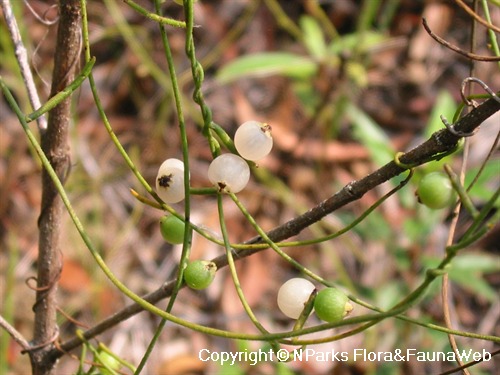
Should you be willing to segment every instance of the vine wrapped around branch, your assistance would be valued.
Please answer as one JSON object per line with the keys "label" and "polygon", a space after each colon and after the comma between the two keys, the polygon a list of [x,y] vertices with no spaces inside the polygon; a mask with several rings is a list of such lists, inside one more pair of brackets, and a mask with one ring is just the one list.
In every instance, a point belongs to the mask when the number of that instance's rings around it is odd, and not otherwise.
{"label": "vine wrapped around branch", "polygon": [[[366,192],[400,174],[409,169],[401,165],[418,166],[435,159],[440,155],[444,155],[455,149],[461,138],[451,133],[444,127],[443,129],[435,133],[426,141],[403,155],[399,158],[400,164],[393,160],[362,179],[350,183],[335,194],[303,214],[271,230],[267,234],[272,241],[277,242],[296,235],[310,225],[349,203],[361,198]],[[457,132],[470,133],[477,129],[487,119],[500,110],[500,103],[494,98],[490,98],[463,117],[454,124],[454,128]],[[133,303],[86,331],[83,336],[88,339],[94,337],[134,315],[144,310],[140,305]],[[165,283],[155,291],[143,296],[144,300],[152,304],[169,297],[174,289],[176,281],[172,280]],[[263,248],[238,250],[234,258],[237,261],[263,250]],[[79,346],[81,342],[77,337],[61,344],[60,348],[64,351],[69,351]],[[225,254],[211,260],[216,264],[218,269],[227,266],[227,258]],[[251,244],[264,242],[260,237],[254,237],[244,243]],[[60,358],[64,353],[55,349],[53,355]]]}

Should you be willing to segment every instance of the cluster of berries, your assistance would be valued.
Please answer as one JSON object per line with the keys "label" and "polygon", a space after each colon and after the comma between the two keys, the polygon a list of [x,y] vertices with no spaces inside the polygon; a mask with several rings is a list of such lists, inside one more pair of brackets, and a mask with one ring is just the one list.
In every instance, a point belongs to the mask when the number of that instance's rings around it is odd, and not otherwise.
{"label": "cluster of berries", "polygon": [[[235,147],[239,155],[228,153],[217,156],[211,163],[208,170],[208,179],[221,191],[236,193],[240,191],[247,185],[250,175],[250,170],[248,164],[244,159],[252,161],[258,161],[267,155],[271,151],[273,144],[273,140],[271,134],[271,127],[267,124],[262,123],[255,121],[247,121],[240,126],[235,133],[234,142]],[[177,159],[172,158],[164,161],[160,166],[156,180],[156,190],[160,198],[166,203],[177,203],[181,201],[185,198],[184,182],[184,166],[183,162]]]}
{"label": "cluster of berries", "polygon": [[[247,185],[250,175],[250,171],[247,160],[257,161],[269,154],[273,145],[270,126],[256,121],[247,121],[237,129],[234,139],[234,145],[239,155],[228,153],[217,156],[211,163],[208,170],[208,177],[210,181],[219,191],[236,193],[240,191]],[[184,176],[184,163],[177,159],[168,159],[160,166],[156,181],[156,190],[160,198],[167,203],[177,203],[185,199]],[[316,293],[316,287],[309,281],[302,278],[294,278],[283,284],[278,293],[277,302],[280,309],[287,317],[298,319],[312,293]],[[420,202],[433,209],[444,208],[452,202],[454,197],[453,190],[449,179],[443,173],[430,173],[421,180],[417,191],[417,195]],[[343,319],[353,308],[345,294],[338,289],[329,287],[319,291],[314,297],[313,306],[317,316],[327,322],[337,322]],[[193,289],[203,289],[209,286],[215,277],[217,267],[212,261],[196,260],[188,263],[184,272],[184,282]],[[183,242],[185,223],[173,215],[163,216],[159,223],[162,235],[167,242],[174,244],[179,244]]]}
{"label": "cluster of berries", "polygon": [[[305,307],[312,293],[316,291],[315,285],[308,280],[303,278],[292,278],[286,282],[280,287],[277,298],[278,308],[288,317],[294,319],[298,319]],[[328,287],[319,291],[314,298],[313,305],[316,315],[323,321],[332,323],[340,321],[354,309],[345,293],[336,288]]]}
{"label": "cluster of berries", "polygon": [[[236,193],[242,190],[248,183],[250,176],[250,170],[246,160],[257,161],[268,155],[274,143],[271,134],[271,127],[267,124],[254,121],[247,121],[240,126],[235,133],[234,144],[239,155],[229,153],[220,155],[211,162],[208,171],[208,177],[210,181],[219,191]],[[156,180],[156,190],[159,197],[166,203],[172,204],[180,202],[185,198],[184,175],[184,164],[180,159],[171,158],[164,161],[159,168]],[[188,263],[184,272],[184,280],[188,286],[194,289],[203,289],[209,286],[215,276],[217,268],[213,262],[201,260],[196,260]],[[179,244],[183,243],[185,224],[182,220],[171,214],[160,218],[160,230],[164,239],[171,244]]]}

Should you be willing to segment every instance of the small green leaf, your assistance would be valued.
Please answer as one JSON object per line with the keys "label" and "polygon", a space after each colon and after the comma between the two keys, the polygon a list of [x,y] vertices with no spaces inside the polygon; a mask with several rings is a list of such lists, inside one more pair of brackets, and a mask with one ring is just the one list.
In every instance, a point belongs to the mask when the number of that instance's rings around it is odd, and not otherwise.
{"label": "small green leaf", "polygon": [[367,147],[376,165],[381,166],[393,159],[395,152],[392,147],[389,139],[376,122],[372,120],[369,116],[357,107],[352,104],[349,104],[346,112],[353,126],[353,135],[357,140]]}
{"label": "small green leaf", "polygon": [[218,73],[217,78],[220,83],[228,83],[236,80],[240,78],[253,77],[264,77],[272,75],[282,75],[294,78],[304,79],[313,75],[317,69],[317,64],[309,58],[290,53],[282,52],[269,52],[267,53],[260,53],[244,56],[235,60],[221,68]]}
{"label": "small green leaf", "polygon": [[[483,273],[491,273],[500,271],[500,263],[497,257],[485,254],[474,254],[464,254],[454,259],[448,272],[450,280],[461,286],[465,290],[481,296],[491,302],[498,300],[497,292],[483,278]],[[423,257],[422,262],[425,268],[435,267],[439,263],[439,259],[434,257]]]}
{"label": "small green leaf", "polygon": [[366,87],[368,84],[368,80],[367,71],[364,65],[355,61],[350,61],[346,63],[346,71],[348,76],[357,86],[362,87]]}
{"label": "small green leaf", "polygon": [[443,128],[444,125],[440,118],[441,115],[445,116],[451,123],[455,111],[457,106],[452,96],[448,91],[441,90],[438,95],[430,116],[429,120],[426,127],[424,137],[428,138],[435,132]]}
{"label": "small green leaf", "polygon": [[497,293],[480,275],[476,274],[465,273],[461,271],[452,269],[449,273],[450,279],[460,285],[462,288],[480,296],[481,296],[491,302],[494,302],[499,299]]}
{"label": "small green leaf", "polygon": [[309,54],[315,58],[315,59],[320,60],[324,58],[326,50],[326,46],[323,33],[321,28],[317,21],[313,18],[309,16],[304,16],[300,18],[300,25],[303,31],[303,40],[305,45],[308,50]]}
{"label": "small green leaf", "polygon": [[[500,159],[493,159],[487,164],[486,164],[480,176],[469,192],[470,197],[474,198],[480,201],[485,201],[492,196],[498,184],[498,180],[500,164]],[[468,187],[478,172],[479,168],[474,168],[466,173],[464,186]],[[500,201],[497,199],[495,207],[500,207]]]}
{"label": "small green leaf", "polygon": [[359,33],[348,34],[336,39],[328,45],[327,49],[329,54],[337,55],[341,53],[346,51],[351,52],[355,50],[361,53],[365,52],[369,49],[374,47],[387,39],[387,37],[380,33],[369,31],[365,32],[361,41],[362,44],[360,46],[360,37]]}
{"label": "small green leaf", "polygon": [[[452,96],[448,91],[442,90],[438,95],[425,130],[424,135],[425,139],[428,139],[434,133],[444,128],[445,126],[441,120],[440,116],[443,116],[451,123],[455,111],[457,106]],[[426,172],[430,172],[442,170],[445,163],[449,163],[453,155],[453,154],[440,160],[424,165],[422,169]]]}
{"label": "small green leaf", "polygon": [[500,271],[500,262],[498,257],[493,256],[485,254],[476,254],[473,253],[469,254],[464,254],[460,256],[453,260],[452,266],[452,270],[456,270],[457,272],[466,273],[474,272],[489,273],[496,272]]}

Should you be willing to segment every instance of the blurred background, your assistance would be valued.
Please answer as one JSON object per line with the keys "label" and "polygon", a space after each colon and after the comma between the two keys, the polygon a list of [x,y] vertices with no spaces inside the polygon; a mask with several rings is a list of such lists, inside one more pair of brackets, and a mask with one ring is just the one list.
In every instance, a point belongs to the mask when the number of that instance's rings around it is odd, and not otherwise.
{"label": "blurred background", "polygon": [[[470,50],[472,17],[453,1],[353,1],[200,0],[194,4],[196,53],[206,73],[202,89],[215,121],[232,136],[238,125],[251,118],[271,124],[275,147],[252,174],[250,185],[237,195],[262,228],[270,230],[323,201],[351,181],[359,179],[392,159],[395,152],[413,148],[443,126],[438,117],[443,114],[451,121],[459,103],[461,81],[470,75],[470,61],[436,43],[421,26],[424,16],[435,33],[465,50]],[[134,200],[129,188],[145,193],[111,142],[99,116],[87,82],[73,96],[74,109],[70,143],[72,168],[65,186],[76,211],[99,251],[118,278],[137,294],[149,293],[174,277],[182,246],[164,243],[157,222],[164,213]],[[182,158],[177,116],[158,25],[117,0],[88,1],[91,53],[97,60],[93,70],[101,99],[113,129],[145,178],[153,185],[159,165],[168,157]],[[449,210],[432,211],[416,203],[415,184],[424,173],[441,169],[444,161],[458,170],[463,158],[458,155],[420,167],[411,183],[387,201],[349,233],[324,243],[285,249],[295,260],[352,294],[381,308],[389,308],[420,284],[425,271],[442,259],[450,221]],[[2,96],[0,100],[0,312],[30,340],[35,292],[24,282],[36,274],[41,167],[18,122]],[[150,374],[410,374],[437,373],[454,367],[454,363],[429,362],[299,361],[286,364],[273,362],[227,367],[198,360],[198,350],[225,351],[269,349],[266,343],[233,341],[194,332],[168,323],[144,372]],[[455,329],[499,336],[500,286],[499,228],[459,254],[450,271],[451,312]],[[64,261],[59,287],[61,341],[72,337],[77,326],[91,327],[130,303],[102,274],[66,214],[64,221]],[[261,323],[272,332],[290,330],[294,324],[277,309],[276,296],[281,283],[300,274],[270,249],[236,262],[243,291]],[[207,291],[181,290],[172,313],[200,324],[239,332],[256,332],[238,300],[229,272],[222,268]],[[57,27],[55,1],[12,1],[43,103],[49,94]],[[413,347],[418,351],[451,351],[446,334],[391,318],[353,337],[315,347],[319,351],[391,351]],[[212,156],[201,132],[202,120],[199,108],[192,100],[193,84],[189,63],[184,51],[184,30],[166,27],[183,96],[188,135],[192,187],[208,187],[207,170]],[[97,337],[121,357],[138,365],[160,319],[149,313],[142,313]],[[301,233],[296,240],[320,237],[342,229],[397,184],[400,180],[387,182]],[[0,39],[0,73],[27,114],[31,111],[2,15]],[[470,141],[467,178],[469,182],[484,160],[500,127],[498,114],[487,121]],[[215,196],[192,196],[192,222],[221,236]],[[439,282],[435,282],[420,304],[407,312],[411,317],[444,326]],[[499,185],[498,153],[486,165],[485,172],[470,193],[479,208]],[[240,243],[257,235],[230,199],[225,200],[225,214],[231,241]],[[3,369],[10,374],[29,374],[29,360],[2,330]],[[191,259],[208,259],[223,254],[225,250],[194,233]],[[500,77],[497,63],[475,62],[473,75],[498,91]],[[74,350],[75,359],[67,355],[59,362],[57,374],[75,373],[80,350]],[[459,338],[459,348],[494,351],[491,342]],[[480,26],[474,36],[477,54],[489,55],[486,29]],[[182,20],[184,8],[173,0],[162,3],[165,16]],[[496,358],[474,367],[475,374],[491,374],[500,364]],[[500,25],[500,8],[492,1],[490,9],[493,24]],[[467,228],[468,217],[460,217],[457,236]],[[311,337],[326,337],[342,331],[330,330]],[[353,316],[369,312],[356,304]],[[143,7],[152,11],[151,1],[137,1]],[[313,315],[306,325],[320,323]],[[472,92],[483,93],[478,85]],[[174,207],[182,212],[182,202]]]}

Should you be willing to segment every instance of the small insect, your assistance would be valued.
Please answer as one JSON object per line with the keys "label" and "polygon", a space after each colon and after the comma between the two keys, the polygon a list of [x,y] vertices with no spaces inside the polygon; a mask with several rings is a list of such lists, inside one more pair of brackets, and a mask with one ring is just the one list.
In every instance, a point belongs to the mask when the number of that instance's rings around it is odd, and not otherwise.
{"label": "small insect", "polygon": [[172,181],[172,174],[168,174],[170,175],[162,175],[162,176],[158,178],[158,183],[160,187],[164,187],[166,188],[170,187],[170,185]]}
{"label": "small insect", "polygon": [[271,125],[270,125],[266,123],[261,127],[261,131],[265,133],[267,132],[271,132],[272,130],[272,129]]}
{"label": "small insect", "polygon": [[161,199],[166,203],[177,203],[183,200],[185,196],[184,171],[184,165],[182,161],[178,159],[171,158],[166,160],[160,165],[156,178],[156,191]]}

